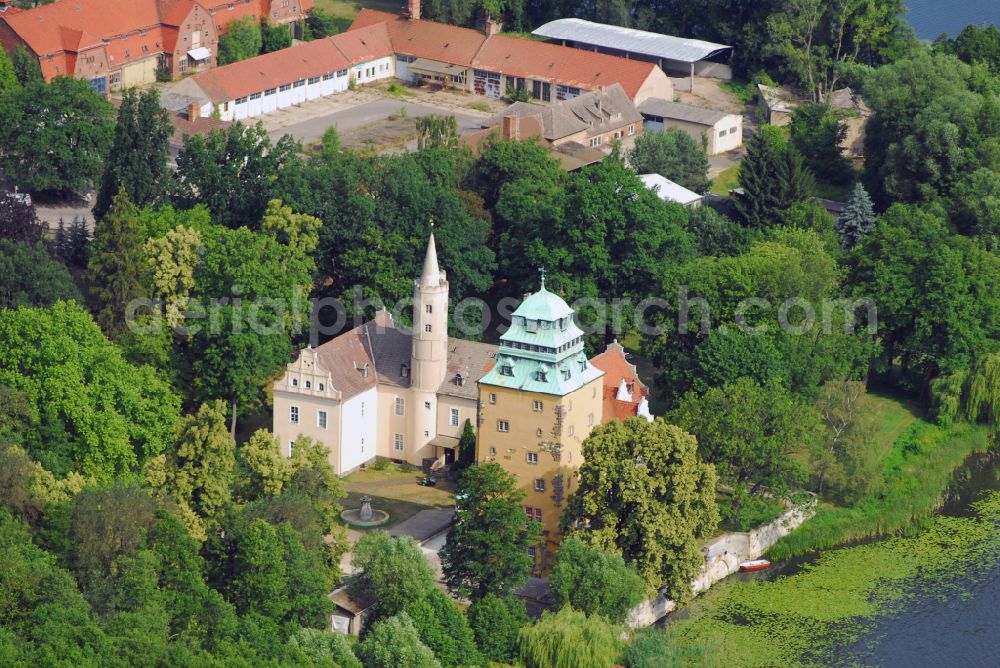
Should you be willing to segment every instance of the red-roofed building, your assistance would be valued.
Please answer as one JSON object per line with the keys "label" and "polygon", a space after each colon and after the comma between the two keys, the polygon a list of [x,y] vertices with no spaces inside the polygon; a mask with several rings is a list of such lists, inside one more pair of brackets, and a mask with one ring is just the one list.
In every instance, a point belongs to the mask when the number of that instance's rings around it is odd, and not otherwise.
{"label": "red-roofed building", "polygon": [[0,45],[10,52],[23,45],[38,60],[46,80],[63,75],[87,79],[95,90],[105,92],[155,81],[158,68],[165,68],[173,78],[195,70],[210,68],[215,61],[218,37],[230,21],[246,16],[276,24],[289,24],[294,34],[298,34],[306,14],[314,0],[281,0],[280,7],[276,0],[74,0],[58,0],[50,4],[20,12],[0,11]]}
{"label": "red-roofed building", "polygon": [[392,48],[385,25],[375,25],[363,29],[295,45],[289,48],[195,74],[175,84],[165,92],[175,106],[197,104],[201,116],[208,117],[217,112],[220,119],[226,121],[241,120],[347,90],[352,79],[359,85],[393,77]]}
{"label": "red-roofed building", "polygon": [[590,361],[594,366],[604,372],[602,424],[615,419],[622,420],[629,417],[641,416],[652,422],[648,403],[649,389],[638,377],[635,365],[628,362],[623,348],[616,340],[608,345],[605,352],[593,357]]}
{"label": "red-roofed building", "polygon": [[[589,91],[607,91],[617,82],[630,100],[641,101],[650,96],[673,98],[672,82],[656,64],[500,35],[489,35],[470,29],[371,10],[363,8],[347,32],[198,74],[173,86],[169,92],[198,107],[205,117],[217,113],[222,120],[241,120],[348,89],[350,81],[362,85],[393,77],[412,82],[429,82],[500,99],[511,88],[527,89],[538,102],[551,104],[571,99]],[[640,118],[630,134],[642,130]],[[601,143],[590,140],[591,147]]]}
{"label": "red-roofed building", "polygon": [[435,83],[495,98],[502,98],[509,89],[527,90],[535,102],[552,103],[573,98],[583,92],[599,90],[618,82],[637,105],[650,97],[673,99],[673,88],[670,79],[656,64],[500,34],[486,34],[466,28],[418,19],[419,13],[411,8],[411,17],[362,8],[348,32],[383,24],[387,27],[395,56],[395,76],[403,80]]}

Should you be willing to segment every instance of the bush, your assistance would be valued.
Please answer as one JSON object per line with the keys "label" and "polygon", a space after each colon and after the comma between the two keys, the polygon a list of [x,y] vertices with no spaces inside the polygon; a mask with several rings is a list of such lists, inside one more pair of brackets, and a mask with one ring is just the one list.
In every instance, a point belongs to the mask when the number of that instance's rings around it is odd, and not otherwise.
{"label": "bush", "polygon": [[435,658],[432,652],[421,640],[411,618],[404,612],[376,623],[368,633],[365,639],[358,647],[358,655],[366,668],[440,668],[441,664]]}
{"label": "bush", "polygon": [[291,33],[287,25],[276,25],[264,24],[262,27],[262,53],[269,53],[290,47],[292,42]]}

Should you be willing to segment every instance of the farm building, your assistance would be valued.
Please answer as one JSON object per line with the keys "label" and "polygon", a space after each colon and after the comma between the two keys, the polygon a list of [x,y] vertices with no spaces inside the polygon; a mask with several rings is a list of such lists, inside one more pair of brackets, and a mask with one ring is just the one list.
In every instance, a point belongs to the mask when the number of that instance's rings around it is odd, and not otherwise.
{"label": "farm building", "polygon": [[391,49],[384,27],[374,26],[363,30],[339,34],[199,73],[173,85],[164,97],[164,105],[182,107],[197,106],[198,114],[205,117],[215,115],[223,121],[242,120],[347,90],[352,78],[361,85],[393,76]]}
{"label": "farm building", "polygon": [[639,176],[648,189],[654,191],[661,200],[675,203],[691,207],[701,206],[703,196],[688,189],[660,175],[655,174],[644,174]]}
{"label": "farm building", "polygon": [[564,45],[632,59],[654,62],[662,69],[672,74],[689,77],[690,85],[689,90],[693,90],[695,76],[708,77],[727,80],[732,78],[731,68],[726,64],[709,60],[732,52],[731,46],[593,22],[575,18],[564,18],[549,22],[534,30],[532,34]]}
{"label": "farm building", "polygon": [[639,105],[639,110],[645,120],[646,131],[661,131],[667,128],[676,127],[684,130],[697,140],[705,138],[707,155],[715,155],[736,149],[742,145],[742,115],[672,102],[662,99],[654,98],[645,101]]}

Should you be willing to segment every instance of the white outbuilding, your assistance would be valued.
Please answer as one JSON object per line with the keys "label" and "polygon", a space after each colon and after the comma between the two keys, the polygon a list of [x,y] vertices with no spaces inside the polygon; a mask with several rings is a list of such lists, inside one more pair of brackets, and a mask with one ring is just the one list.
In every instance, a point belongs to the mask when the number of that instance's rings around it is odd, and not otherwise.
{"label": "white outbuilding", "polygon": [[679,204],[689,207],[696,207],[701,205],[703,196],[688,189],[658,174],[653,173],[640,175],[639,177],[647,187],[658,195],[662,200]]}

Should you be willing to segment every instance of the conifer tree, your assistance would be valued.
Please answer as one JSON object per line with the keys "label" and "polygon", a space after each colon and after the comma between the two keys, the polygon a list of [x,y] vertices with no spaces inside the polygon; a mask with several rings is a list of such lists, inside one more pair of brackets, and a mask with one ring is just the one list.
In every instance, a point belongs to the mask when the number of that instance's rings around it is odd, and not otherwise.
{"label": "conifer tree", "polygon": [[784,212],[797,203],[803,201],[813,194],[814,178],[805,165],[801,155],[791,147],[779,129],[766,125],[747,143],[747,153],[739,169],[739,185],[744,193],[734,201],[746,227],[763,228],[780,223]]}
{"label": "conifer tree", "polygon": [[458,446],[458,455],[456,463],[456,469],[460,471],[464,470],[475,463],[476,455],[476,436],[475,431],[470,421],[466,420]]}
{"label": "conifer tree", "polygon": [[118,113],[113,144],[106,163],[101,184],[93,211],[95,219],[100,219],[106,214],[118,189],[123,187],[134,204],[139,207],[158,204],[166,201],[169,181],[168,160],[168,143],[173,131],[167,111],[160,106],[159,95],[155,89],[144,91],[129,88],[124,94]]}
{"label": "conifer tree", "polygon": [[872,229],[876,221],[872,200],[860,180],[855,186],[848,200],[847,205],[836,222],[836,230],[845,249],[849,250],[858,244],[863,236]]}
{"label": "conifer tree", "polygon": [[127,195],[125,188],[121,186],[108,213],[96,225],[92,253],[88,266],[88,282],[90,286],[91,306],[97,322],[108,337],[114,339],[126,330],[126,311],[129,301],[147,296],[144,280],[143,248],[136,208]]}

